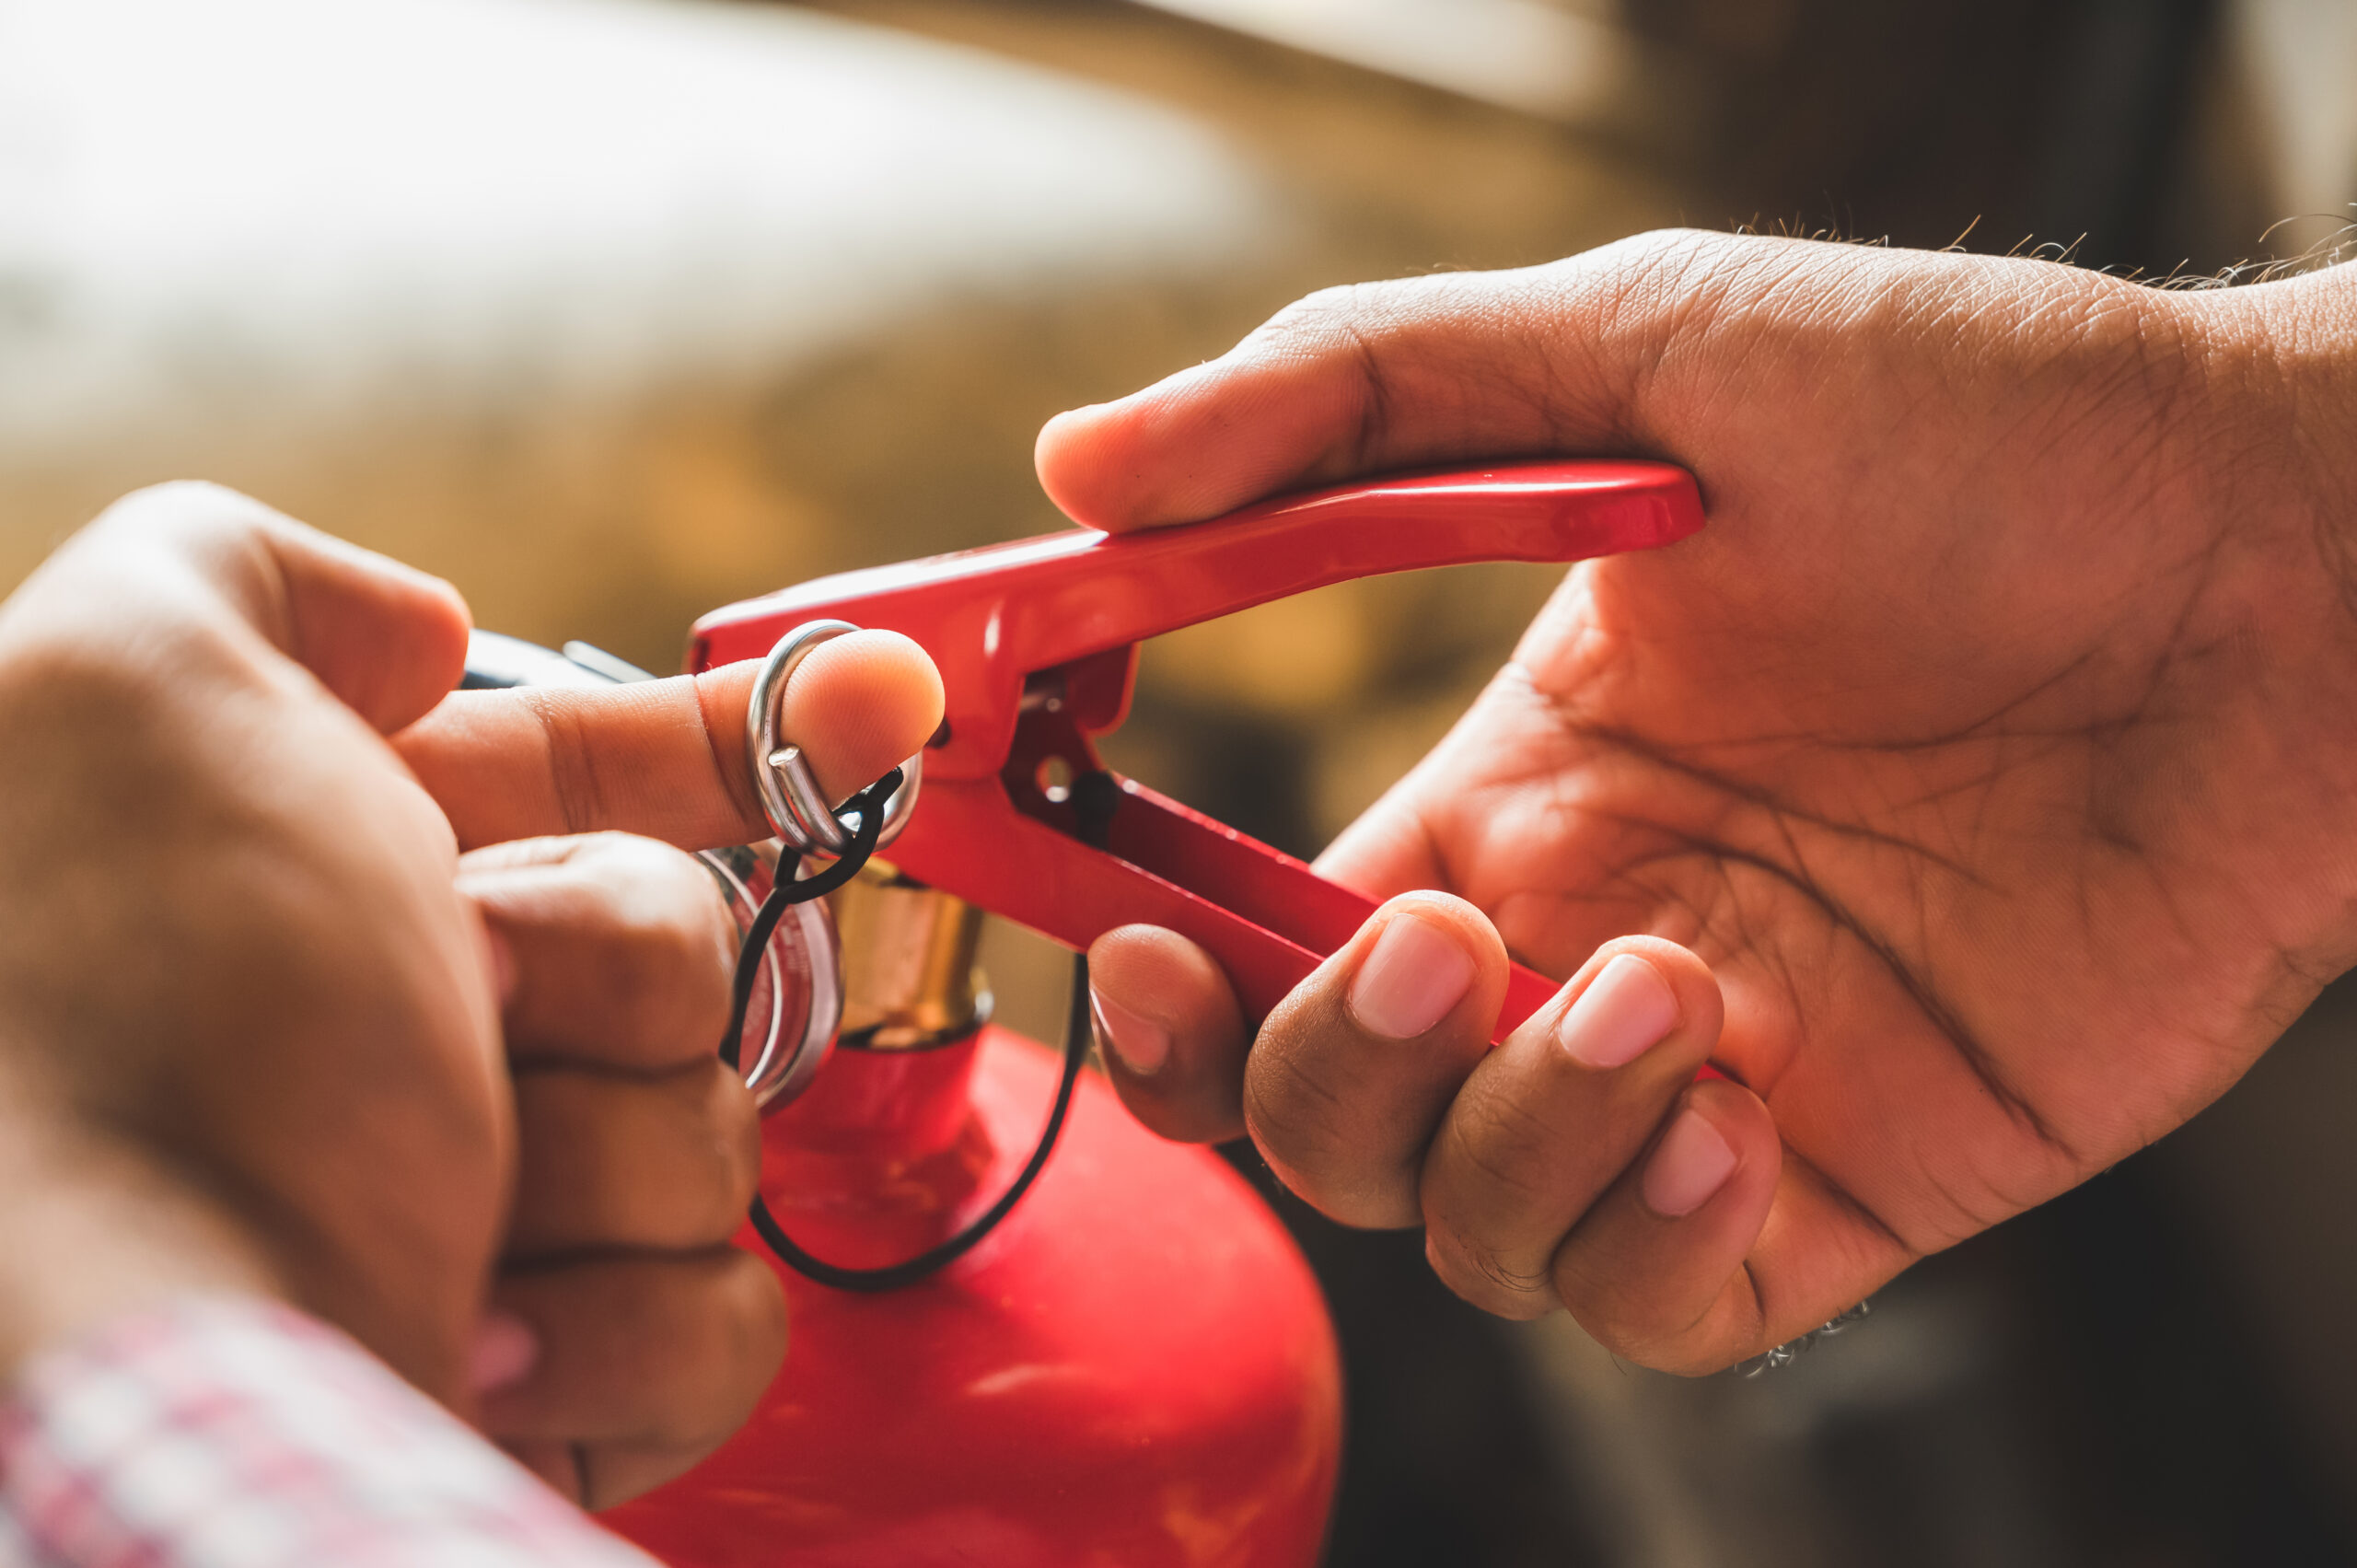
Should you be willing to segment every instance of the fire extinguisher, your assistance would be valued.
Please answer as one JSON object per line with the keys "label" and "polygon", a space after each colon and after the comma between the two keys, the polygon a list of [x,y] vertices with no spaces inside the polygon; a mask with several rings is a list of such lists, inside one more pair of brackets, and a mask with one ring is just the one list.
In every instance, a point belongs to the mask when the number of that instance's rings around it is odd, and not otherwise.
{"label": "fire extinguisher", "polygon": [[[1064,1059],[995,1025],[973,958],[985,909],[1080,949],[1115,925],[1147,921],[1188,935],[1224,963],[1248,1011],[1262,1013],[1360,926],[1374,905],[1296,861],[1102,768],[1092,743],[1123,720],[1143,639],[1344,578],[1480,560],[1566,561],[1670,542],[1701,526],[1699,497],[1684,471],[1646,462],[1549,462],[1364,482],[1260,505],[1215,522],[1120,537],[1082,530],[824,579],[713,612],[696,625],[690,667],[765,658],[748,724],[749,761],[782,842],[707,855],[749,934],[730,1045],[766,1106],[761,1191],[743,1241],[768,1250],[786,1286],[793,1326],[787,1360],[746,1427],[693,1471],[604,1517],[675,1568],[1306,1568],[1318,1555],[1338,1466],[1341,1393],[1331,1328],[1308,1268],[1274,1216],[1214,1153],[1160,1141],[1130,1121],[1100,1077],[1077,1071],[1087,1024],[1079,980]],[[920,759],[843,808],[816,798],[789,738],[775,734],[775,695],[801,651],[852,625],[899,630],[923,645],[943,674],[947,717]],[[630,679],[639,673],[577,644],[563,656],[479,636],[470,680]],[[1553,994],[1554,982],[1516,966],[1500,1036]],[[827,902],[794,900],[814,867],[830,865]]]}

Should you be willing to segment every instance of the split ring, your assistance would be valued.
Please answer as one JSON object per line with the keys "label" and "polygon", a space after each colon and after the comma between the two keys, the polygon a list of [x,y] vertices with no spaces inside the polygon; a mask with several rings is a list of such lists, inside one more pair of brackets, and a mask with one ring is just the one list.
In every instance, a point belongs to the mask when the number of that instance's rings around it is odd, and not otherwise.
{"label": "split ring", "polygon": [[[781,714],[785,686],[801,661],[819,645],[860,628],[840,620],[820,620],[798,625],[781,638],[762,662],[750,691],[746,732],[749,761],[765,816],[779,838],[793,850],[838,856],[852,843],[852,836],[819,786],[802,748],[783,737]],[[902,763],[903,782],[884,805],[877,848],[891,842],[905,825],[919,797],[923,754],[921,750]]]}

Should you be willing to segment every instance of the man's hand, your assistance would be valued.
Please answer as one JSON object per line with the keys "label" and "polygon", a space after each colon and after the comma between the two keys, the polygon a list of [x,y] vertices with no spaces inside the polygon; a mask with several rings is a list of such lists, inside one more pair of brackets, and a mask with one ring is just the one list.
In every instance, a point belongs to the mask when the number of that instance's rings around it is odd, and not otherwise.
{"label": "man's hand", "polygon": [[[1519,1317],[1563,1304],[1618,1353],[1673,1370],[1718,1368],[1826,1321],[1910,1263],[2071,1187],[2183,1121],[2226,1088],[2357,948],[2357,632],[2348,431],[2357,427],[2357,285],[2339,272],[2233,291],[2168,294],[2054,264],[1761,239],[1652,235],[1542,269],[1336,290],[1288,309],[1224,358],[1047,426],[1038,454],[1049,492],[1080,521],[1125,529],[1207,517],[1267,493],[1399,467],[1536,454],[1658,455],[1698,475],[1710,525],[1678,546],[1577,567],[1488,691],[1440,747],[1326,854],[1321,870],[1390,904],[1266,1022],[1256,1045],[1210,960],[1170,933],[1128,927],[1092,952],[1117,1084],[1148,1124],[1187,1137],[1250,1132],[1288,1183],[1348,1223],[1426,1225],[1433,1263],[1469,1300]],[[1498,1051],[1486,1050],[1507,950],[1570,981],[1562,998]],[[1691,1083],[1706,1055],[1736,1081]]]}
{"label": "man's hand", "polygon": [[[76,537],[0,609],[0,1368],[110,1314],[192,1290],[273,1291],[340,1324],[425,1390],[480,1418],[547,1476],[594,1504],[612,1501],[681,1469],[738,1421],[783,1353],[783,1304],[766,1266],[727,1248],[757,1167],[751,1101],[713,1054],[726,1019],[732,926],[709,877],[679,850],[603,830],[636,830],[691,847],[768,836],[740,761],[749,668],[596,692],[450,693],[463,660],[467,611],[450,587],[207,486],[141,494]],[[830,644],[796,672],[786,715],[829,787],[847,793],[912,751],[938,720],[938,681],[912,644],[872,633]]]}
{"label": "man's hand", "polygon": [[710,876],[689,856],[646,839],[612,832],[505,842],[460,856],[456,885],[480,912],[493,949],[518,1142],[517,1178],[487,1317],[476,1335],[471,1370],[479,1425],[560,1492],[590,1508],[610,1505],[683,1471],[743,1423],[783,1355],[785,1320],[775,1277],[761,1260],[731,1247],[761,1173],[758,1115],[749,1090],[714,1049],[726,1030],[736,930]]}

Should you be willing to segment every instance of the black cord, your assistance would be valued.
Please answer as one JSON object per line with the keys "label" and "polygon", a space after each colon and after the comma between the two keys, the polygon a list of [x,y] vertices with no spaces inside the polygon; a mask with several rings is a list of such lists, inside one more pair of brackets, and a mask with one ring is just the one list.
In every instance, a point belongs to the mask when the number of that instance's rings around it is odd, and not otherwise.
{"label": "black cord", "polygon": [[[756,1191],[749,1214],[762,1241],[787,1265],[818,1283],[844,1291],[873,1294],[893,1290],[925,1279],[972,1249],[1007,1216],[1042,1171],[1062,1132],[1091,1037],[1088,972],[1085,952],[1075,956],[1061,1073],[1047,1124],[1024,1167],[991,1207],[954,1236],[902,1262],[876,1268],[848,1268],[818,1259],[795,1243]],[[781,861],[778,878],[748,931],[738,957],[730,1030],[722,1046],[722,1057],[736,1066],[743,1023],[761,958],[785,907],[830,892],[855,875],[874,852],[885,801],[900,782],[898,770],[845,805],[860,812],[860,828],[836,865],[807,881],[793,880],[792,867]],[[1110,775],[1098,770],[1074,778],[1071,796],[1083,842],[1103,848],[1120,793]]]}
{"label": "black cord", "polygon": [[844,804],[843,810],[858,812],[860,824],[837,864],[813,877],[796,880],[799,860],[782,857],[775,870],[773,884],[740,943],[733,985],[730,1022],[720,1046],[720,1056],[730,1066],[738,1068],[742,1031],[762,955],[786,909],[831,893],[856,876],[875,852],[888,800],[903,780],[902,771],[897,768]]}

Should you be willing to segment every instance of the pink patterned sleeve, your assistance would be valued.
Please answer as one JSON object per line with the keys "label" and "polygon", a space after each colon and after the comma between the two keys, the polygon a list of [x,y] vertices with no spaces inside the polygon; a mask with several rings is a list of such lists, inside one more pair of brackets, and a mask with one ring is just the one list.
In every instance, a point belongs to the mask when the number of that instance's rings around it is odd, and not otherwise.
{"label": "pink patterned sleeve", "polygon": [[0,1407],[0,1564],[66,1568],[652,1568],[652,1561],[621,1542],[341,1334],[285,1307],[256,1299],[191,1300],[116,1321],[81,1342],[36,1356]]}

